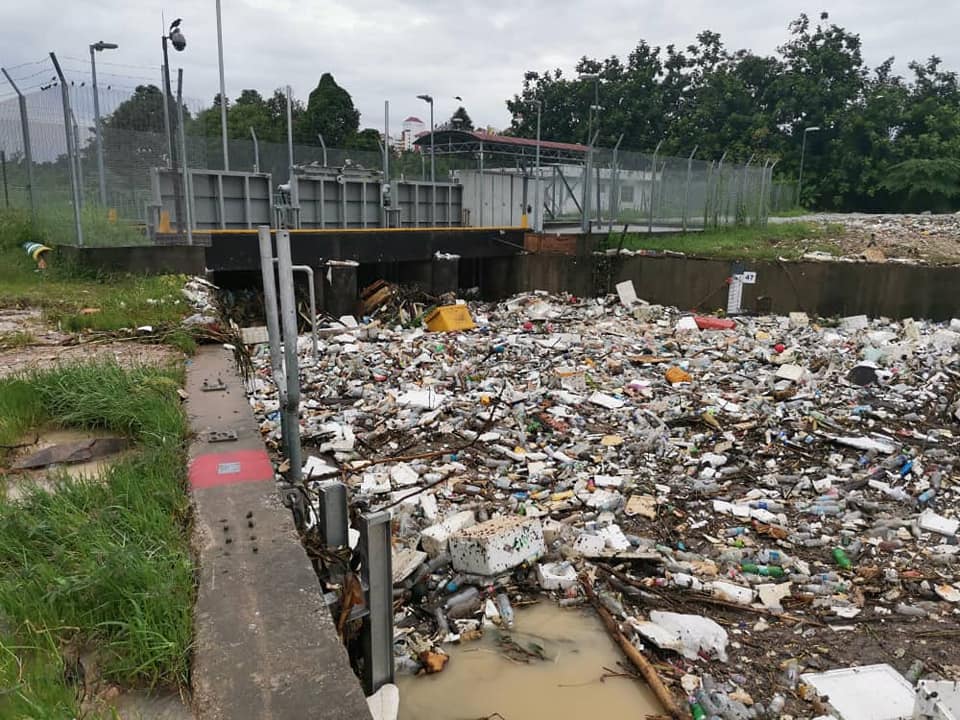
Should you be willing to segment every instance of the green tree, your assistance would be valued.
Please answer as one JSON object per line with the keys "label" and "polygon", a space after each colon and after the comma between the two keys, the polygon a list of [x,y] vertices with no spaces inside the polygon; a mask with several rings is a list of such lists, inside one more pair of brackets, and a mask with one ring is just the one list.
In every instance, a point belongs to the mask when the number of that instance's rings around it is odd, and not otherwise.
{"label": "green tree", "polygon": [[330,73],[324,73],[315,89],[310,93],[305,111],[299,122],[295,131],[297,140],[301,142],[316,143],[318,134],[322,134],[327,147],[344,147],[351,138],[358,132],[360,113],[355,109],[351,96],[345,89],[338,85]]}
{"label": "green tree", "polygon": [[[150,168],[166,165],[169,159],[164,124],[164,95],[155,85],[142,85],[136,87],[132,96],[121,104],[103,120],[102,127],[105,160],[109,173],[138,186],[145,185],[145,175]],[[171,119],[175,119],[177,111],[176,101],[171,98],[168,104]],[[183,111],[185,123],[189,124],[192,120],[189,112],[184,106]],[[95,143],[91,142],[88,152],[95,148]]]}
{"label": "green tree", "polygon": [[466,110],[463,106],[459,106],[452,115],[450,121],[450,128],[457,129],[468,131],[474,130],[474,123]]}

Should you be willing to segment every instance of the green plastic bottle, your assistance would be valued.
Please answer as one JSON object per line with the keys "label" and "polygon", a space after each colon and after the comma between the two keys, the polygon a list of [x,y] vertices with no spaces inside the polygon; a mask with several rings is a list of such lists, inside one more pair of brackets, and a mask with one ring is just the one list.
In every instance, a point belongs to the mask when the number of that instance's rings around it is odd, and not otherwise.
{"label": "green plastic bottle", "polygon": [[751,563],[743,563],[741,566],[741,572],[764,576],[775,577],[783,577],[785,573],[784,569],[782,567],[771,565],[759,565]]}
{"label": "green plastic bottle", "polygon": [[835,547],[832,553],[834,559],[839,567],[846,570],[851,569],[852,565],[851,561],[842,547]]}
{"label": "green plastic bottle", "polygon": [[705,720],[706,716],[706,713],[702,706],[697,702],[691,702],[690,707],[691,713],[693,720]]}

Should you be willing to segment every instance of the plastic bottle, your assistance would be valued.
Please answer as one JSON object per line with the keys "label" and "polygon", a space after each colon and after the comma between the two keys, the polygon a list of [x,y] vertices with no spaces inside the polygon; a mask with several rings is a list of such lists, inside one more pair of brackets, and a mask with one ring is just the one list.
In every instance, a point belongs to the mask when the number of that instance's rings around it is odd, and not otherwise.
{"label": "plastic bottle", "polygon": [[707,716],[702,706],[697,702],[691,702],[690,705],[690,710],[693,720],[706,720]]}
{"label": "plastic bottle", "polygon": [[784,695],[780,693],[776,693],[770,701],[769,710],[770,717],[778,717],[785,705],[785,699]]}
{"label": "plastic bottle", "polygon": [[778,550],[764,549],[754,555],[758,563],[771,565],[784,566],[791,564],[791,559],[784,553]]}
{"label": "plastic bottle", "polygon": [[748,534],[749,530],[748,528],[740,526],[741,527],[736,527],[725,530],[724,535],[729,538],[737,537]]}
{"label": "plastic bottle", "polygon": [[919,681],[924,669],[924,665],[923,661],[918,659],[913,662],[904,676],[907,680],[909,682],[914,685]]}
{"label": "plastic bottle", "polygon": [[844,549],[840,547],[837,547],[833,549],[832,555],[838,566],[843,569],[848,570],[852,568],[852,564]]}
{"label": "plastic bottle", "polygon": [[926,490],[919,495],[916,499],[916,503],[919,505],[925,505],[932,501],[936,496],[937,492],[935,488],[931,487]]}
{"label": "plastic bottle", "polygon": [[456,605],[466,604],[480,597],[480,592],[478,588],[473,586],[468,586],[447,598],[444,604],[444,609],[449,609]]}
{"label": "plastic bottle", "polygon": [[748,605],[753,601],[754,595],[754,591],[750,588],[745,587],[721,581],[714,581],[708,585],[713,595],[725,601],[737,604]]}
{"label": "plastic bottle", "polygon": [[759,565],[751,563],[743,563],[741,566],[741,571],[746,573],[772,577],[782,577],[785,573],[782,567],[774,565]]}
{"label": "plastic bottle", "polygon": [[498,610],[502,621],[508,629],[513,627],[514,623],[514,612],[508,596],[505,592],[499,592],[496,597]]}
{"label": "plastic bottle", "polygon": [[784,679],[787,686],[792,689],[796,687],[799,676],[799,666],[797,660],[792,659],[786,662],[784,669]]}

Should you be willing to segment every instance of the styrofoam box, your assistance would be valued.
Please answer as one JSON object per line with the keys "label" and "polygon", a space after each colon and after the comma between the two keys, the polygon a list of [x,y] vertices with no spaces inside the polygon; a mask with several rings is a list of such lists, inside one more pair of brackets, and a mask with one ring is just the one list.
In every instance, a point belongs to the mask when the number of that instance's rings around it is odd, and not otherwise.
{"label": "styrofoam box", "polygon": [[449,548],[453,566],[457,571],[488,576],[504,572],[526,561],[536,560],[546,552],[542,528],[539,519],[517,516],[493,519],[463,530],[450,537]]}

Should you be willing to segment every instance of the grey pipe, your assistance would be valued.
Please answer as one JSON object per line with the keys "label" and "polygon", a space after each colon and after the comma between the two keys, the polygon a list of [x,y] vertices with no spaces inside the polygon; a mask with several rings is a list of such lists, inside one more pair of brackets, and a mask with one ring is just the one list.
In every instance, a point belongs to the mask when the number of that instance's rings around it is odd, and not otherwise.
{"label": "grey pipe", "polygon": [[299,413],[300,391],[299,366],[297,348],[297,325],[289,230],[282,229],[277,231],[277,249],[282,328],[284,341],[285,375],[287,390],[286,402],[283,408],[289,429],[288,458],[290,466],[288,480],[293,484],[299,485],[302,477],[302,458],[299,431]]}
{"label": "grey pipe", "polygon": [[281,350],[281,331],[279,325],[279,315],[274,267],[275,260],[273,256],[270,227],[262,224],[258,229],[261,269],[264,292],[264,301],[272,370],[274,382],[277,388],[281,414],[281,431],[286,453],[288,433],[284,409],[287,403],[287,394]]}
{"label": "grey pipe", "polygon": [[259,143],[254,127],[250,126],[249,128],[253,143],[254,157],[254,165],[253,169],[254,173],[260,173],[260,166]]}
{"label": "grey pipe", "polygon": [[[308,285],[311,319],[312,345],[314,361],[317,362],[319,358],[317,327],[317,323],[316,300],[313,268],[307,265],[292,265],[290,269],[294,272],[305,272],[308,276],[309,287]],[[278,262],[275,258],[273,262]]]}

